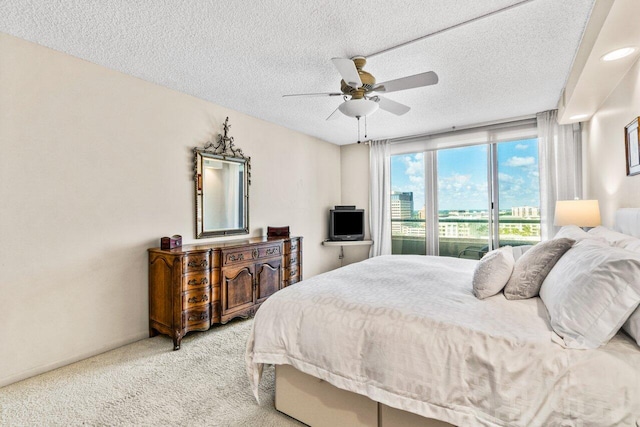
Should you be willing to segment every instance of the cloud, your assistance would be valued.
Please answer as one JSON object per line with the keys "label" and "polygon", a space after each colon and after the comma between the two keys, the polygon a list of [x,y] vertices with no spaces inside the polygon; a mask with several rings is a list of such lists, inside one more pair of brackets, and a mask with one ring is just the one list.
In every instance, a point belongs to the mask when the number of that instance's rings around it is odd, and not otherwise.
{"label": "cloud", "polygon": [[471,175],[464,175],[455,173],[448,178],[448,179],[457,184],[461,185],[469,181],[471,177]]}
{"label": "cloud", "polygon": [[534,165],[536,162],[535,158],[530,156],[528,157],[523,157],[513,156],[505,162],[506,167],[507,166],[514,167],[518,167],[529,166]]}
{"label": "cloud", "polygon": [[409,176],[415,175],[416,176],[424,176],[424,164],[422,158],[422,153],[418,153],[412,156],[407,156],[403,157],[403,162],[406,167],[405,174]]}
{"label": "cloud", "polygon": [[438,197],[439,209],[485,209],[487,205],[487,193],[488,189],[486,180],[474,181],[472,175],[465,174],[454,173],[448,176],[440,176],[438,180]]}
{"label": "cloud", "polygon": [[499,172],[498,174],[498,178],[500,182],[513,182],[514,180],[514,178],[510,175],[505,173]]}
{"label": "cloud", "polygon": [[525,150],[530,146],[527,144],[517,144],[515,147],[515,149],[520,150]]}

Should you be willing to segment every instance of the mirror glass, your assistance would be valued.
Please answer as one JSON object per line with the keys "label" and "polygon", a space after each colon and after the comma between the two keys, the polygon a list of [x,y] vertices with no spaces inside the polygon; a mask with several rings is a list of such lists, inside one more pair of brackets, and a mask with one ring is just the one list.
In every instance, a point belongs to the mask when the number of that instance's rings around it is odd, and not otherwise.
{"label": "mirror glass", "polygon": [[208,153],[197,149],[195,153],[196,173],[196,237],[201,238],[237,234],[248,234],[249,230],[248,221],[248,163],[246,158],[232,157]]}

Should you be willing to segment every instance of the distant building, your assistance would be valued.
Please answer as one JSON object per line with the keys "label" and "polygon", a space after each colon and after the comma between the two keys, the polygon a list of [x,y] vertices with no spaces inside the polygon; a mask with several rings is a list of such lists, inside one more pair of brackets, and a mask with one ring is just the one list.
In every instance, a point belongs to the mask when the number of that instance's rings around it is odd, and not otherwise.
{"label": "distant building", "polygon": [[[463,218],[472,219],[487,218],[488,216],[488,211],[470,210],[461,211],[459,210],[452,210],[448,212],[446,217],[451,218]],[[443,218],[443,216],[440,217]]]}
{"label": "distant building", "polygon": [[471,224],[463,222],[439,222],[439,236],[449,238],[467,238],[471,236]]}
{"label": "distant building", "polygon": [[513,217],[525,218],[540,218],[540,213],[539,208],[535,207],[525,206],[520,207],[512,207],[511,211]]}
{"label": "distant building", "polygon": [[[413,192],[401,192],[393,191],[391,194],[391,220],[407,219],[411,219],[413,212]],[[402,231],[403,223],[396,221],[392,221],[392,235],[400,234]]]}

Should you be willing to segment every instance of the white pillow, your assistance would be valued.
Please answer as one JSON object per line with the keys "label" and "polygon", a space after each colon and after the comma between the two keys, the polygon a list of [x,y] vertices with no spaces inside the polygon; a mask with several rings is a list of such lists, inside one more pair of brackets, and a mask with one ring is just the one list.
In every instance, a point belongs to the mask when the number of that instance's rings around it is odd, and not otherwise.
{"label": "white pillow", "polygon": [[516,263],[518,259],[527,251],[533,247],[533,245],[521,245],[517,246],[513,246],[513,256]]}
{"label": "white pillow", "polygon": [[574,245],[556,264],[546,278],[541,287],[540,296],[549,313],[553,330],[560,338],[553,340],[568,348],[587,349],[596,348],[606,343],[614,336],[640,303],[640,255],[604,244],[590,239],[586,239]]}
{"label": "white pillow", "polygon": [[623,325],[623,330],[628,333],[631,337],[635,339],[638,345],[640,346],[640,307],[638,307],[629,318]]}
{"label": "white pillow", "polygon": [[[640,347],[640,307],[638,307],[625,323],[623,326],[623,330],[628,333],[631,337],[635,339]],[[633,252],[640,253],[640,239],[637,240],[639,241],[628,244],[624,249]]]}
{"label": "white pillow", "polygon": [[628,245],[640,242],[640,239],[612,230],[602,226],[598,226],[588,231],[588,234],[592,236],[601,238],[605,240],[608,244],[612,246],[624,248]]}
{"label": "white pillow", "polygon": [[482,299],[495,295],[501,291],[511,276],[515,262],[511,246],[505,246],[487,253],[478,263],[474,271],[473,280],[473,290],[474,294],[477,298]]}
{"label": "white pillow", "polygon": [[568,225],[562,227],[556,234],[552,239],[567,238],[574,240],[578,242],[585,239],[594,237],[596,236],[591,236],[585,231],[579,227],[575,225]]}

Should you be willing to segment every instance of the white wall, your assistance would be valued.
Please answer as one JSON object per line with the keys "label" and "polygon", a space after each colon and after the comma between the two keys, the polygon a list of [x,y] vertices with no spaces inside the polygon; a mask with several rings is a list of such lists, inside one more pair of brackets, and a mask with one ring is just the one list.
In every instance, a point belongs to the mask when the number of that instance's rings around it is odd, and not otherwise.
{"label": "white wall", "polygon": [[615,210],[622,207],[640,207],[640,175],[626,177],[626,165],[624,134],[624,127],[640,114],[640,63],[637,61],[592,118],[585,126],[583,133],[585,148],[585,198],[599,200],[603,224],[607,226],[613,226]]}
{"label": "white wall", "polygon": [[[341,146],[341,193],[342,195],[341,204],[346,205],[355,205],[359,208],[365,209],[365,239],[370,239],[369,228],[369,146],[364,144],[351,144]],[[354,263],[368,258],[370,246],[345,246],[344,253],[343,265]],[[334,251],[339,252],[339,248],[329,248]]]}
{"label": "white wall", "polygon": [[244,152],[252,157],[252,184],[250,188],[251,235],[262,235],[267,225],[290,225],[293,234],[304,236],[304,273],[306,278],[339,266],[337,258],[319,244],[327,235],[326,211],[340,202],[340,147],[160,86],[0,33],[0,342],[0,386],[148,336],[147,248],[159,245],[160,236],[182,234],[184,244],[194,243],[192,147],[201,145],[221,132],[224,119],[229,115],[232,135]]}

